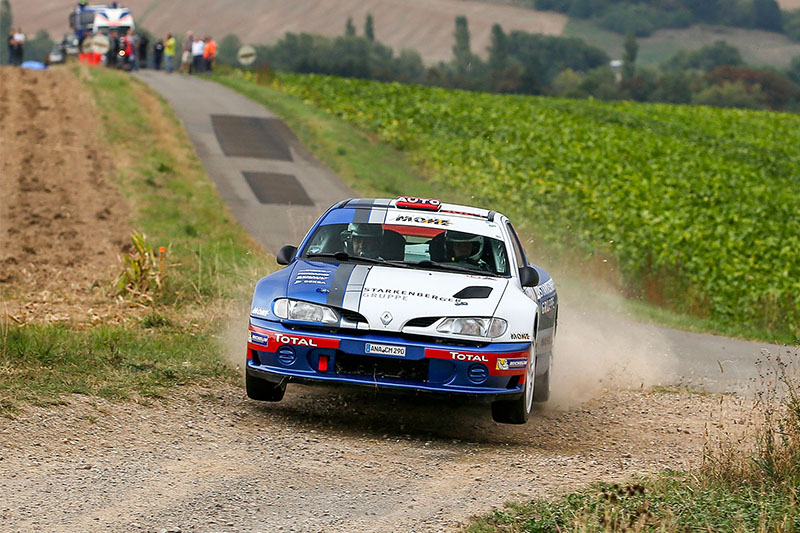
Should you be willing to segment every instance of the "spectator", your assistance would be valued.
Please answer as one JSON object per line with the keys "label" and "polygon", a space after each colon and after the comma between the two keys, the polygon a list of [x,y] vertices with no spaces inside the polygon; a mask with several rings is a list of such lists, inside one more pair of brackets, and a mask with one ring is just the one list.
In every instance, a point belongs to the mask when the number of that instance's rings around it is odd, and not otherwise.
{"label": "spectator", "polygon": [[165,46],[163,40],[159,39],[153,47],[153,68],[156,70],[160,70]]}
{"label": "spectator", "polygon": [[116,67],[119,53],[120,47],[118,32],[115,30],[111,30],[108,35],[109,43],[109,48],[106,54],[106,65],[109,67]]}
{"label": "spectator", "polygon": [[205,45],[203,39],[196,39],[192,44],[192,73],[203,73],[204,62],[203,57]]}
{"label": "spectator", "polygon": [[89,64],[90,53],[86,52],[84,49],[84,44],[88,39],[90,43],[94,34],[89,30],[83,30],[80,35],[78,44],[79,58],[81,63]]}
{"label": "spectator", "polygon": [[137,66],[140,66],[142,68],[147,68],[148,61],[147,63],[149,40],[146,33],[142,33],[138,35],[139,40],[137,52]]}
{"label": "spectator", "polygon": [[186,37],[182,44],[181,67],[181,71],[185,73],[191,73],[192,50],[192,46],[194,41],[193,35],[191,31],[188,31]]}
{"label": "spectator", "polygon": [[169,74],[173,71],[174,63],[173,65],[174,60],[176,45],[176,41],[172,34],[168,33],[164,48],[164,53],[166,65],[166,70]]}
{"label": "spectator", "polygon": [[128,30],[126,49],[126,53],[128,60],[129,70],[134,71],[139,69],[138,64],[137,52],[139,45],[139,37],[135,33],[133,29]]}
{"label": "spectator", "polygon": [[10,65],[15,65],[16,61],[17,47],[16,42],[14,39],[14,35],[13,30],[8,36],[8,59]]}
{"label": "spectator", "polygon": [[26,37],[21,28],[17,28],[17,29],[13,36],[14,40],[16,43],[16,60],[15,64],[18,66],[22,64],[23,60],[24,52],[24,46],[26,41]]}
{"label": "spectator", "polygon": [[212,72],[213,67],[213,63],[216,57],[217,47],[216,43],[210,35],[205,38],[205,42],[203,55],[204,63],[204,68],[206,72]]}
{"label": "spectator", "polygon": [[123,54],[124,59],[121,67],[125,70],[131,70],[132,66],[132,58],[134,54],[133,40],[132,37],[134,31],[130,30],[127,35],[120,38],[120,49]]}

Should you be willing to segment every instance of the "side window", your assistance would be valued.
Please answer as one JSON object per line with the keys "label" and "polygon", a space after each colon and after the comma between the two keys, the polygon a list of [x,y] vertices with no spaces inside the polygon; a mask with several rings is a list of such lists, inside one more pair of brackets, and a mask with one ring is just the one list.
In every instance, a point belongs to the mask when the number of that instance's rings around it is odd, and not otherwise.
{"label": "side window", "polygon": [[511,237],[511,240],[518,267],[522,267],[527,265],[527,260],[523,249],[519,240],[518,234],[511,224],[510,221],[507,225],[507,229]]}

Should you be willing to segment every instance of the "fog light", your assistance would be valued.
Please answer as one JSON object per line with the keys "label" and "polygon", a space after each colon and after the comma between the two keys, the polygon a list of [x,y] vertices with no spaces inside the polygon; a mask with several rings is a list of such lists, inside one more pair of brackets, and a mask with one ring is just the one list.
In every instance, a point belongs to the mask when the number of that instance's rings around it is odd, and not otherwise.
{"label": "fog light", "polygon": [[282,346],[277,353],[277,357],[280,362],[285,365],[288,366],[294,363],[296,359],[296,353],[293,347],[289,346]]}
{"label": "fog light", "polygon": [[487,379],[489,374],[488,369],[485,365],[481,364],[473,364],[468,368],[467,375],[470,380],[471,381],[477,384],[482,383]]}

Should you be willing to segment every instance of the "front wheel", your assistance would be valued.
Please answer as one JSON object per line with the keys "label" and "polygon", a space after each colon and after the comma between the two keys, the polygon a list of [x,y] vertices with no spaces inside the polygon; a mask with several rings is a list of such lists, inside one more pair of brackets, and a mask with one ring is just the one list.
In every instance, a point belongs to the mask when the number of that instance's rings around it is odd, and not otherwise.
{"label": "front wheel", "polygon": [[496,401],[491,404],[492,414],[493,420],[499,423],[516,424],[525,424],[528,420],[535,397],[535,388],[539,386],[535,378],[535,338],[529,351],[525,377],[524,392],[520,397],[514,400],[502,400]]}
{"label": "front wheel", "polygon": [[246,375],[246,392],[248,397],[253,400],[275,402],[281,401],[285,393],[286,387],[285,380],[279,383],[275,383],[252,376],[248,372]]}

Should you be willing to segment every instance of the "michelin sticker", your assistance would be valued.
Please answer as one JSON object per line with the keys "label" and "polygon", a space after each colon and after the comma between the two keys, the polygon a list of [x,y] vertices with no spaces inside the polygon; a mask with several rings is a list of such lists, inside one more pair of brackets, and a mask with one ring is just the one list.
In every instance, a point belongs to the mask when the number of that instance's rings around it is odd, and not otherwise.
{"label": "michelin sticker", "polygon": [[269,316],[269,310],[261,307],[256,306],[252,308],[251,313],[253,315],[255,315],[267,317]]}
{"label": "michelin sticker", "polygon": [[269,344],[269,338],[265,336],[250,332],[250,342],[262,345],[266,345],[265,346]]}
{"label": "michelin sticker", "polygon": [[525,368],[527,363],[527,359],[521,358],[512,359],[502,358],[497,358],[496,369],[499,370],[512,370],[521,368]]}

